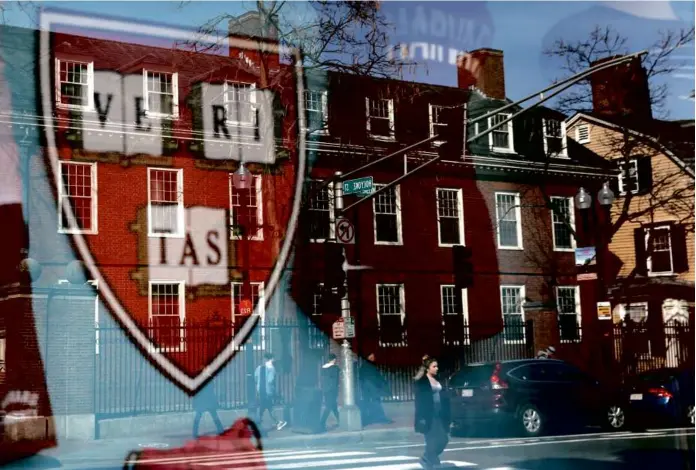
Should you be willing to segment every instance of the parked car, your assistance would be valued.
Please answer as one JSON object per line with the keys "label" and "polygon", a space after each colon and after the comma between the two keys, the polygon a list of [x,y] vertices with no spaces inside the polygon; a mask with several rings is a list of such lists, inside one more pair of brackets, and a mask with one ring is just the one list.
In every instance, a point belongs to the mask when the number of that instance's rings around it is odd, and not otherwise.
{"label": "parked car", "polygon": [[620,430],[625,426],[626,418],[625,412],[626,404],[621,390],[602,384],[575,367],[563,361],[551,359],[532,359],[485,363],[468,365],[450,377],[448,388],[452,395],[451,408],[454,432],[461,431],[485,424],[495,424],[499,426],[513,422],[525,436],[537,436],[559,426],[597,424],[611,430]]}
{"label": "parked car", "polygon": [[694,408],[695,380],[694,369],[663,368],[642,373],[631,379],[626,388],[628,406],[627,415],[632,427],[640,428],[650,425],[668,424],[687,425],[694,426]]}

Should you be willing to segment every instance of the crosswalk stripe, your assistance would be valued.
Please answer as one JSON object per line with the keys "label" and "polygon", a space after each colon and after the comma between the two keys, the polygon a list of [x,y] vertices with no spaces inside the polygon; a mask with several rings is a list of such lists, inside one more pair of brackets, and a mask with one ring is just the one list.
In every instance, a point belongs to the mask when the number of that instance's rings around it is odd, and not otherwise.
{"label": "crosswalk stripe", "polygon": [[[371,470],[418,470],[422,469],[421,463],[415,462],[417,463],[409,463],[388,465],[376,466],[372,466],[368,468]],[[444,466],[448,464],[459,468],[466,467],[473,467],[478,465],[470,462],[456,461],[443,461],[441,462]],[[340,469],[342,470],[365,470],[365,467],[356,467],[352,468]]]}
{"label": "crosswalk stripe", "polygon": [[190,461],[198,462],[208,460],[242,458],[262,454],[265,456],[302,455],[314,454],[324,452],[323,450],[315,450],[293,451],[283,450],[267,451],[230,452],[214,454],[207,453],[196,455],[191,455],[176,457],[151,458],[139,460],[138,463],[154,463],[158,464],[171,463],[184,463]]}
{"label": "crosswalk stripe", "polygon": [[385,457],[370,457],[358,459],[348,459],[330,460],[315,462],[302,462],[290,464],[270,465],[266,467],[269,469],[286,469],[311,468],[355,464],[389,462],[393,462],[407,460],[417,460],[417,457],[401,456],[389,456]]}
{"label": "crosswalk stripe", "polygon": [[313,459],[325,458],[348,457],[366,455],[372,455],[375,453],[369,452],[350,451],[352,452],[325,453],[321,454],[295,455],[279,456],[249,458],[227,459],[213,462],[203,462],[196,465],[207,466],[211,466],[233,464],[251,463],[258,462],[268,462],[290,460]]}

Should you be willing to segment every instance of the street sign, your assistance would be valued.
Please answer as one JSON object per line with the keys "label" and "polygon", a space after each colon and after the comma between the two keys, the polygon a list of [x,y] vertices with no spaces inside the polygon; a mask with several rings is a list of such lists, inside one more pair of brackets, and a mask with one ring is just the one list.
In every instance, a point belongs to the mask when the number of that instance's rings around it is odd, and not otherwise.
{"label": "street sign", "polygon": [[351,180],[348,180],[343,183],[343,195],[368,195],[372,193],[373,189],[373,176],[359,178]]}
{"label": "street sign", "polygon": [[344,218],[340,218],[336,220],[336,237],[339,243],[348,244],[352,242],[355,234],[355,230],[353,225],[348,219]]}
{"label": "street sign", "polygon": [[352,317],[348,317],[344,319],[345,329],[345,337],[346,339],[350,339],[355,337],[355,327],[354,318]]}
{"label": "street sign", "polygon": [[332,324],[332,333],[333,339],[350,339],[355,337],[355,326],[353,317],[349,317],[345,318],[342,317]]}
{"label": "street sign", "polygon": [[597,302],[597,311],[598,319],[603,320],[612,320],[611,306],[611,302]]}
{"label": "street sign", "polygon": [[577,274],[577,280],[580,281],[596,280],[598,279],[598,275],[594,272],[589,272],[591,273],[581,273]]}

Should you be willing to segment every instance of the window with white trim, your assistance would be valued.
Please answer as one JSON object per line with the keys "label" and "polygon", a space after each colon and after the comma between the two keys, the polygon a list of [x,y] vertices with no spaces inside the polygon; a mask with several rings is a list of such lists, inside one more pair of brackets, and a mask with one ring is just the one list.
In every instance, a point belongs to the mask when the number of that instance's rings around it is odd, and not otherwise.
{"label": "window with white trim", "polygon": [[[95,354],[100,354],[100,339],[99,298],[98,293],[99,285],[97,280],[88,280],[87,283],[95,288],[94,305],[94,315],[95,337]],[[68,285],[72,283],[67,279],[61,279],[57,281],[57,284],[62,285]]]}
{"label": "window with white trim", "polygon": [[495,193],[496,201],[497,228],[498,248],[522,249],[521,213],[520,202],[520,197],[519,193]]}
{"label": "window with white trim", "polygon": [[436,199],[438,219],[438,242],[439,246],[464,245],[464,231],[463,210],[462,189],[437,188],[437,199]]}
{"label": "window with white trim", "polygon": [[565,122],[554,119],[543,119],[543,132],[544,150],[545,154],[554,157],[567,157],[567,152],[566,133]]}
{"label": "window with white trim", "polygon": [[308,189],[309,201],[308,208],[310,240],[314,242],[320,242],[335,238],[333,182],[320,189],[325,183],[322,180],[308,181]]}
{"label": "window with white trim", "polygon": [[377,313],[379,332],[379,346],[392,347],[407,346],[405,326],[405,301],[404,288],[403,284],[379,284],[376,286],[377,300]]}
{"label": "window with white trim", "polygon": [[[61,183],[58,188],[59,210],[58,226],[59,233],[71,233],[96,234],[98,230],[97,221],[97,162],[89,163],[61,161],[59,168],[60,175],[59,179]],[[74,219],[71,224],[69,213],[72,213]]]}
{"label": "window with white trim", "polygon": [[626,304],[620,304],[619,306],[621,318],[625,321],[629,319],[636,323],[641,323],[647,320],[649,311],[647,302],[633,302]]}
{"label": "window with white trim", "polygon": [[470,344],[468,305],[468,294],[467,289],[458,289],[453,285],[440,285],[441,308],[443,331],[443,344],[450,346],[458,346]]}
{"label": "window with white trim", "polygon": [[622,195],[629,193],[635,194],[639,192],[640,188],[639,180],[638,159],[631,159],[627,161],[623,161],[619,163],[619,168],[621,172],[618,182],[619,188],[619,193]]}
{"label": "window with white trim", "polygon": [[669,225],[665,225],[645,229],[646,248],[647,260],[647,269],[650,276],[672,275],[674,271],[674,267],[672,249],[671,230]]}
{"label": "window with white trim", "polygon": [[[374,230],[375,244],[399,245],[402,244],[401,207],[400,196],[400,188],[397,184],[373,198]],[[375,191],[382,188],[386,185],[380,184],[376,184]]]}
{"label": "window with white trim", "polygon": [[[489,142],[489,146],[493,151],[504,152],[514,152],[513,135],[513,126],[511,120],[504,125],[494,130],[488,134]],[[488,126],[490,128],[504,121],[512,116],[512,114],[506,113],[501,113],[488,117]]]}
{"label": "window with white trim", "polygon": [[395,136],[394,117],[394,107],[392,99],[380,99],[366,98],[367,133],[371,138],[379,140],[394,140]]}
{"label": "window with white trim", "polygon": [[144,103],[146,113],[151,116],[171,117],[178,118],[178,73],[159,72],[143,70],[144,94],[145,98]]}
{"label": "window with white trim", "polygon": [[257,108],[256,97],[256,85],[251,83],[225,82],[224,87],[224,104],[226,112],[226,116],[228,124],[238,124],[252,126],[256,124],[256,112]]}
{"label": "window with white trim", "polygon": [[550,197],[552,208],[551,212],[552,216],[554,250],[559,251],[573,251],[576,245],[575,239],[572,233],[575,229],[574,210],[573,198],[561,197]]}
{"label": "window with white trim", "polygon": [[66,60],[62,60],[55,58],[56,84],[56,103],[58,107],[86,110],[94,110],[94,75],[93,62],[89,62]]}
{"label": "window with white trim", "polygon": [[580,125],[576,127],[576,141],[579,143],[584,144],[590,142],[590,130],[589,125]]}
{"label": "window with white trim", "polygon": [[561,342],[568,342],[579,341],[581,336],[580,324],[581,318],[579,286],[556,286],[556,300]]}
{"label": "window with white trim", "polygon": [[250,240],[259,241],[264,239],[263,228],[262,175],[252,175],[252,183],[250,188],[242,190],[234,187],[233,176],[231,173],[229,176],[230,200],[230,238],[234,240],[239,240],[243,238]]}
{"label": "window with white trim", "polygon": [[446,128],[448,124],[443,120],[445,114],[441,111],[446,107],[437,105],[429,104],[429,123],[430,137],[434,137],[438,135]]}
{"label": "window with white trim", "polygon": [[[319,328],[314,323],[310,322],[308,334],[309,345],[310,349],[321,349],[327,346],[328,339],[327,335]],[[317,283],[312,294],[312,306],[311,315],[315,318],[320,318],[324,312],[323,307],[323,283]]]}
{"label": "window with white trim", "polygon": [[160,351],[177,352],[185,352],[185,281],[149,281],[149,333],[154,344]]}
{"label": "window with white trim", "polygon": [[[249,282],[248,287],[249,291],[246,293],[247,299],[250,294],[250,298],[253,308],[251,316],[257,316],[259,321],[258,325],[263,327],[265,318],[264,282]],[[250,320],[249,316],[240,312],[240,304],[245,296],[243,282],[231,282],[232,309],[231,314],[235,329],[239,329],[246,321]],[[249,340],[255,349],[265,349],[265,328],[256,328]]]}
{"label": "window with white trim", "polygon": [[514,286],[504,285],[500,287],[501,293],[501,307],[504,324],[504,338],[505,342],[510,342],[521,343],[525,341],[525,331],[523,307],[525,296],[525,286]]}
{"label": "window with white trim", "polygon": [[328,92],[325,90],[305,90],[304,94],[305,98],[305,106],[307,118],[307,130],[311,133],[328,133]]}
{"label": "window with white trim", "polygon": [[183,176],[183,169],[170,169],[148,168],[148,235],[163,237],[184,237]]}
{"label": "window with white trim", "polygon": [[312,316],[323,315],[323,283],[317,283],[312,294],[312,313],[311,311]]}

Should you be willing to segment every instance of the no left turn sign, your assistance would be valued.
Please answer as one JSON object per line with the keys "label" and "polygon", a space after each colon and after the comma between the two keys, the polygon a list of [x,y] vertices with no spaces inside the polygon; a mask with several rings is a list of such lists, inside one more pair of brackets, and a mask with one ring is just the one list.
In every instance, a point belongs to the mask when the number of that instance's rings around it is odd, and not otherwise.
{"label": "no left turn sign", "polygon": [[345,244],[351,243],[353,241],[355,233],[355,228],[348,219],[344,218],[339,218],[336,222],[336,237],[339,242]]}

